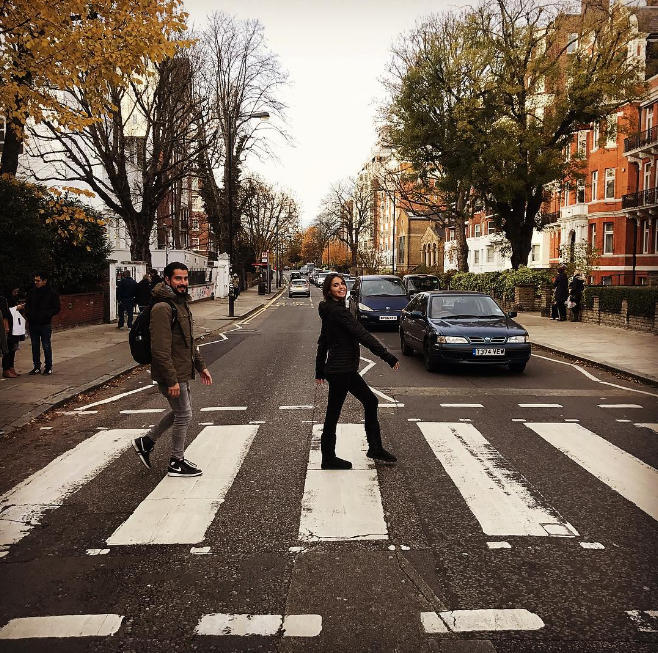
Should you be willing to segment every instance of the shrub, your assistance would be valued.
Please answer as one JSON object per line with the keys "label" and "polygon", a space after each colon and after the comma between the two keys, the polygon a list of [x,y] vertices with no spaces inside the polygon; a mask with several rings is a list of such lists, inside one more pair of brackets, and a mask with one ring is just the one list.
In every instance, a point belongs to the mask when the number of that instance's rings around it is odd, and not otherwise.
{"label": "shrub", "polygon": [[499,272],[469,273],[458,272],[453,275],[450,282],[450,288],[457,290],[467,290],[487,293],[495,297],[511,301],[514,297],[514,286],[522,284],[534,284],[537,297],[541,294],[541,287],[552,283],[553,272],[549,270],[532,269],[525,267],[521,267],[517,270],[504,270]]}
{"label": "shrub", "polygon": [[630,315],[645,317],[655,317],[655,307],[658,300],[658,288],[630,286],[605,286],[585,288],[584,305],[588,308],[593,309],[594,297],[599,296],[599,309],[608,312],[621,312],[622,300],[628,299],[628,311]]}

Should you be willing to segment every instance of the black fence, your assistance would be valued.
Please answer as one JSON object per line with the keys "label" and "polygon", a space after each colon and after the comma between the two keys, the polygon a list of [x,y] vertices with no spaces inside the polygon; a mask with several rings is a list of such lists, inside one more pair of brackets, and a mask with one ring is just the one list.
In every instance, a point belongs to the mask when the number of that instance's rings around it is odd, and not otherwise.
{"label": "black fence", "polygon": [[622,196],[622,209],[630,209],[654,206],[658,203],[658,199],[656,191],[656,187],[627,194]]}
{"label": "black fence", "polygon": [[627,153],[627,152],[647,146],[658,141],[658,126],[655,126],[647,130],[633,134],[626,138],[624,142],[624,152]]}

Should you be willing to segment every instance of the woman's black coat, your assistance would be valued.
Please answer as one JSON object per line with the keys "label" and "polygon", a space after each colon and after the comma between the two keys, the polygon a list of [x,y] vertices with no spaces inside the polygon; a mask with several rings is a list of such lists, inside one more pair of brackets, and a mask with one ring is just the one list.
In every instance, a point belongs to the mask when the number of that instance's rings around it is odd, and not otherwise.
{"label": "woman's black coat", "polygon": [[320,303],[318,310],[322,321],[322,327],[318,343],[316,362],[316,379],[323,379],[329,374],[349,373],[358,371],[360,355],[359,342],[392,367],[398,362],[397,358],[393,355],[355,319],[343,303],[329,299]]}

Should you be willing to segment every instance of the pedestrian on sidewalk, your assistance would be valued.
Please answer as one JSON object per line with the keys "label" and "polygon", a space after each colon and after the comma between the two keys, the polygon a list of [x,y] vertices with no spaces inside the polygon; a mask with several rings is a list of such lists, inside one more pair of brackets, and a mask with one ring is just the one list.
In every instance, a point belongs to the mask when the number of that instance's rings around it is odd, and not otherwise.
{"label": "pedestrian on sidewalk", "polygon": [[150,321],[151,351],[151,379],[157,382],[159,390],[169,403],[170,409],[147,434],[134,440],[134,447],[145,466],[151,470],[150,455],[159,437],[172,425],[172,449],[167,476],[180,477],[192,477],[201,475],[202,471],[193,463],[184,457],[186,435],[192,418],[192,411],[190,381],[195,378],[195,370],[200,373],[201,382],[205,385],[212,385],[212,378],[194,341],[192,313],[188,305],[190,298],[188,291],[188,268],[184,263],[172,262],[164,270],[164,281],[156,286],[152,293],[155,303],[151,310]]}
{"label": "pedestrian on sidewalk", "polygon": [[569,281],[566,272],[566,265],[560,264],[558,267],[558,273],[554,282],[555,296],[555,300],[557,307],[559,317],[559,321],[566,321],[566,302],[569,296]]}
{"label": "pedestrian on sidewalk", "polygon": [[322,322],[316,357],[316,384],[320,385],[327,379],[329,385],[328,402],[321,440],[322,469],[351,469],[351,462],[338,458],[335,453],[336,439],[336,429],[342,408],[348,392],[363,404],[365,413],[365,427],[368,446],[367,457],[388,462],[396,462],[397,458],[383,447],[377,414],[378,400],[358,371],[360,356],[359,342],[385,361],[396,371],[399,367],[398,359],[393,355],[354,318],[344,304],[347,288],[343,275],[331,272],[325,279],[322,287],[324,299],[319,306],[319,312]]}
{"label": "pedestrian on sidewalk", "polygon": [[572,314],[572,321],[576,323],[580,321],[583,294],[585,286],[585,279],[581,270],[577,268],[574,273],[569,285],[571,303],[573,304],[571,308]]}
{"label": "pedestrian on sidewalk", "polygon": [[31,341],[33,362],[33,368],[28,374],[33,375],[41,373],[41,347],[43,347],[45,366],[43,374],[48,375],[52,374],[52,346],[51,342],[52,334],[52,318],[59,313],[61,309],[59,295],[51,286],[47,275],[42,272],[34,275],[34,287],[28,291],[25,307],[25,315],[28,325],[28,329]]}
{"label": "pedestrian on sidewalk", "polygon": [[150,273],[151,285],[151,289],[155,288],[155,286],[162,282],[162,278],[161,278],[158,273],[156,269],[152,269]]}
{"label": "pedestrian on sidewalk", "polygon": [[234,289],[234,297],[236,300],[239,296],[240,292],[240,281],[238,276],[236,272],[232,278],[232,282]]}
{"label": "pedestrian on sidewalk", "polygon": [[135,295],[135,301],[141,313],[146,306],[151,303],[151,279],[148,274],[144,274],[142,280],[136,284]]}
{"label": "pedestrian on sidewalk", "polygon": [[124,313],[127,313],[127,325],[129,329],[132,327],[137,282],[131,277],[129,269],[122,272],[122,278],[117,287],[117,297],[119,304],[118,329],[122,329],[124,325]]}
{"label": "pedestrian on sidewalk", "polygon": [[24,308],[24,304],[18,302],[18,297],[20,290],[16,284],[10,284],[2,296],[0,296],[0,311],[5,328],[7,351],[3,353],[2,360],[3,378],[15,378],[20,376],[15,367],[15,356],[20,346],[20,342],[25,340],[25,333],[24,322],[22,325],[22,312]]}

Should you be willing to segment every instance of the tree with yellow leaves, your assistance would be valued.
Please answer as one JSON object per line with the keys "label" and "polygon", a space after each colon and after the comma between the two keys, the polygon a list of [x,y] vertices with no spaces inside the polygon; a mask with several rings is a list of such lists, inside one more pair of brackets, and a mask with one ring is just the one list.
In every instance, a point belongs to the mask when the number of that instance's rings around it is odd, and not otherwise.
{"label": "tree with yellow leaves", "polygon": [[[124,89],[131,82],[138,82],[150,74],[151,66],[173,55],[177,48],[187,42],[179,40],[185,28],[186,15],[182,10],[181,0],[95,0],[93,4],[86,0],[5,0],[0,6],[0,109],[6,118],[6,132],[0,167],[0,173],[15,175],[24,137],[24,128],[29,118],[38,124],[47,119],[60,129],[76,132],[106,116],[107,106],[104,90],[108,85]],[[89,105],[84,110],[67,102],[64,92],[71,88],[83,89]]]}

